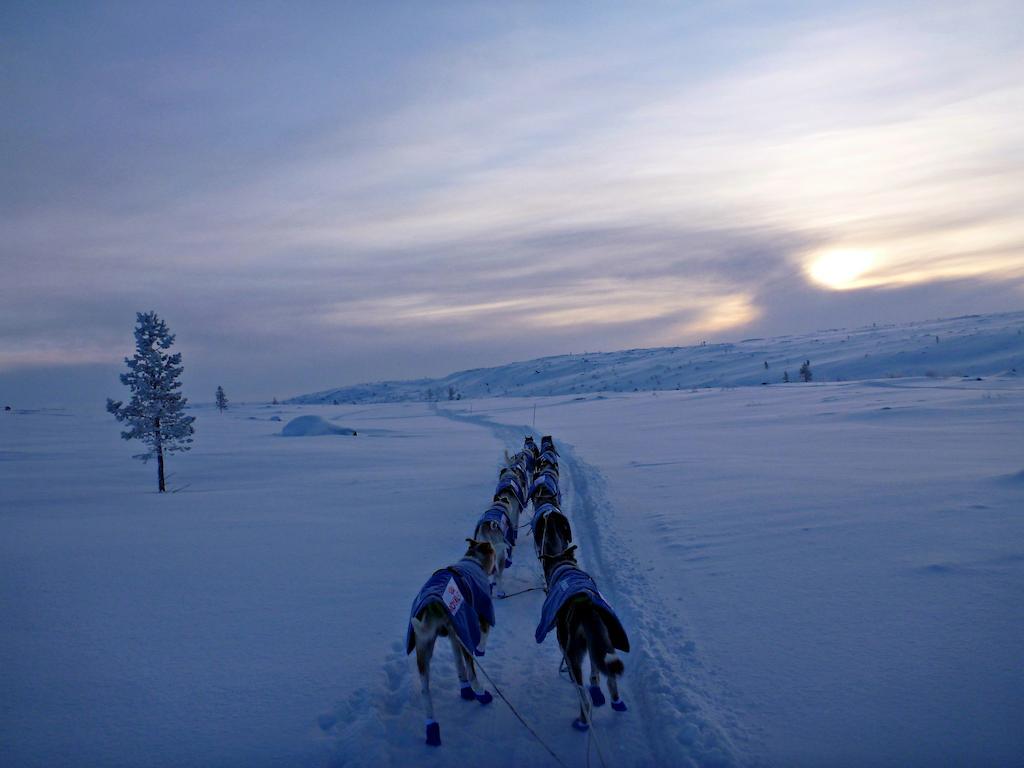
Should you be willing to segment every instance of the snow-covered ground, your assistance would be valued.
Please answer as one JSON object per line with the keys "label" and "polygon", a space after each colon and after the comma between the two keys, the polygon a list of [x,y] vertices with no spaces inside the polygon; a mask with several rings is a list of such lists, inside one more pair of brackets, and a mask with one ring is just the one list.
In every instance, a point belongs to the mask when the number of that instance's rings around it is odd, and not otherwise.
{"label": "snow-covered ground", "polygon": [[[171,459],[168,496],[155,494],[155,469],[135,462],[109,414],[50,411],[0,413],[0,764],[14,766],[555,765],[499,699],[486,708],[460,701],[448,648],[437,649],[433,690],[445,746],[432,751],[422,744],[422,713],[414,662],[402,648],[409,602],[431,571],[456,559],[494,487],[502,448],[518,445],[531,422],[563,446],[563,488],[584,564],[620,612],[633,641],[622,686],[629,713],[598,710],[594,735],[610,765],[1015,765],[1024,757],[1024,516],[1024,385],[1015,379],[910,379],[670,392],[352,406],[239,406],[223,414],[197,408],[195,450]],[[536,590],[501,601],[484,667],[512,703],[568,765],[586,765],[587,737],[572,730],[574,691],[560,675],[554,637],[539,646],[532,640],[543,594]],[[315,415],[359,433],[282,438],[281,427],[300,415]],[[542,583],[528,546],[519,549],[509,574],[510,591]]]}

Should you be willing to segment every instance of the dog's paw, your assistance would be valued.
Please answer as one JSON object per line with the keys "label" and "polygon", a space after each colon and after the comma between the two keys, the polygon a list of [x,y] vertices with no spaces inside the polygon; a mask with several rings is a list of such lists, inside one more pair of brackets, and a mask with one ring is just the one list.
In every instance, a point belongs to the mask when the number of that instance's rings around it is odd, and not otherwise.
{"label": "dog's paw", "polygon": [[476,699],[481,705],[485,705],[489,704],[493,701],[493,697],[490,692],[485,690],[482,694],[476,694]]}
{"label": "dog's paw", "polygon": [[507,596],[507,592],[506,594],[505,590],[499,589],[496,594],[497,599],[505,599]]}
{"label": "dog's paw", "polygon": [[476,699],[476,695],[472,688],[468,685],[464,685],[460,690],[460,696],[462,700],[470,701],[474,701]]}
{"label": "dog's paw", "polygon": [[588,689],[592,700],[593,706],[598,707],[603,706],[606,702],[605,697],[599,685],[589,685]]}
{"label": "dog's paw", "polygon": [[622,712],[627,711],[627,707],[624,701],[619,699],[617,700],[612,700],[611,705],[612,709],[618,712]]}
{"label": "dog's paw", "polygon": [[426,724],[426,744],[432,746],[440,746],[441,742],[439,725],[435,720]]}
{"label": "dog's paw", "polygon": [[478,649],[474,651],[474,655],[478,657],[483,657],[485,654],[485,650],[479,649]]}
{"label": "dog's paw", "polygon": [[587,731],[590,727],[589,723],[584,721],[579,718],[573,719],[572,726],[573,728],[579,731]]}

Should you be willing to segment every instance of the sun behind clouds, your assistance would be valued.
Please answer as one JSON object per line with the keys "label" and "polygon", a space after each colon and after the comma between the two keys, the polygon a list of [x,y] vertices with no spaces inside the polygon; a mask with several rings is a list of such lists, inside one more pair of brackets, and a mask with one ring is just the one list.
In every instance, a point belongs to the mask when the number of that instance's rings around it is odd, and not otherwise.
{"label": "sun behind clouds", "polygon": [[814,258],[807,264],[806,271],[810,278],[817,283],[833,290],[846,290],[862,287],[861,277],[871,270],[878,262],[877,254],[871,250],[843,249],[825,251]]}

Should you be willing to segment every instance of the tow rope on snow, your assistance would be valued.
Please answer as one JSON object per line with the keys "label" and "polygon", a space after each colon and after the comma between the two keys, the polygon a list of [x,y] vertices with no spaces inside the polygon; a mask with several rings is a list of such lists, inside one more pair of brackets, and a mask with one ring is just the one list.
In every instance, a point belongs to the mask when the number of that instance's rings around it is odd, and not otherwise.
{"label": "tow rope on snow", "polygon": [[[568,766],[539,735],[528,723],[503,693],[478,659],[475,659],[475,663],[480,669],[497,695],[509,708],[513,714],[531,734],[542,747],[546,750],[557,763],[564,768],[568,768]],[[461,639],[457,637],[464,650],[468,651],[465,645],[462,644]],[[588,763],[589,761],[589,741],[588,743]]]}

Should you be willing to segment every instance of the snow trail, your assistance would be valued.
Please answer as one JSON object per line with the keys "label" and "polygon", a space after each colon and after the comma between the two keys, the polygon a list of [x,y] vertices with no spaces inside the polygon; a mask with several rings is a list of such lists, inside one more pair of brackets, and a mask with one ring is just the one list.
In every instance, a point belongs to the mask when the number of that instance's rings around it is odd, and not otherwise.
{"label": "snow trail", "polygon": [[[694,641],[685,639],[678,613],[659,602],[644,575],[644,567],[616,533],[616,515],[608,499],[604,478],[599,470],[581,459],[575,446],[553,434],[560,453],[561,485],[564,500],[563,509],[572,523],[575,541],[580,544],[579,559],[620,613],[634,648],[625,658],[626,674],[619,683],[631,712],[623,716],[636,720],[643,734],[643,757],[632,751],[631,757],[639,764],[721,766],[752,763],[750,755],[739,756],[740,750],[712,714],[713,689],[709,685]],[[525,425],[502,424],[480,414],[475,415],[448,408],[435,408],[438,415],[488,428],[513,451],[520,447],[524,436],[531,433],[539,442],[540,434]],[[737,731],[737,720],[731,712],[724,717],[731,730]],[[518,559],[533,558],[532,550],[517,547]],[[595,727],[600,735],[603,723],[599,719]],[[713,709],[723,709],[721,701]],[[552,635],[550,643],[558,646]]]}

